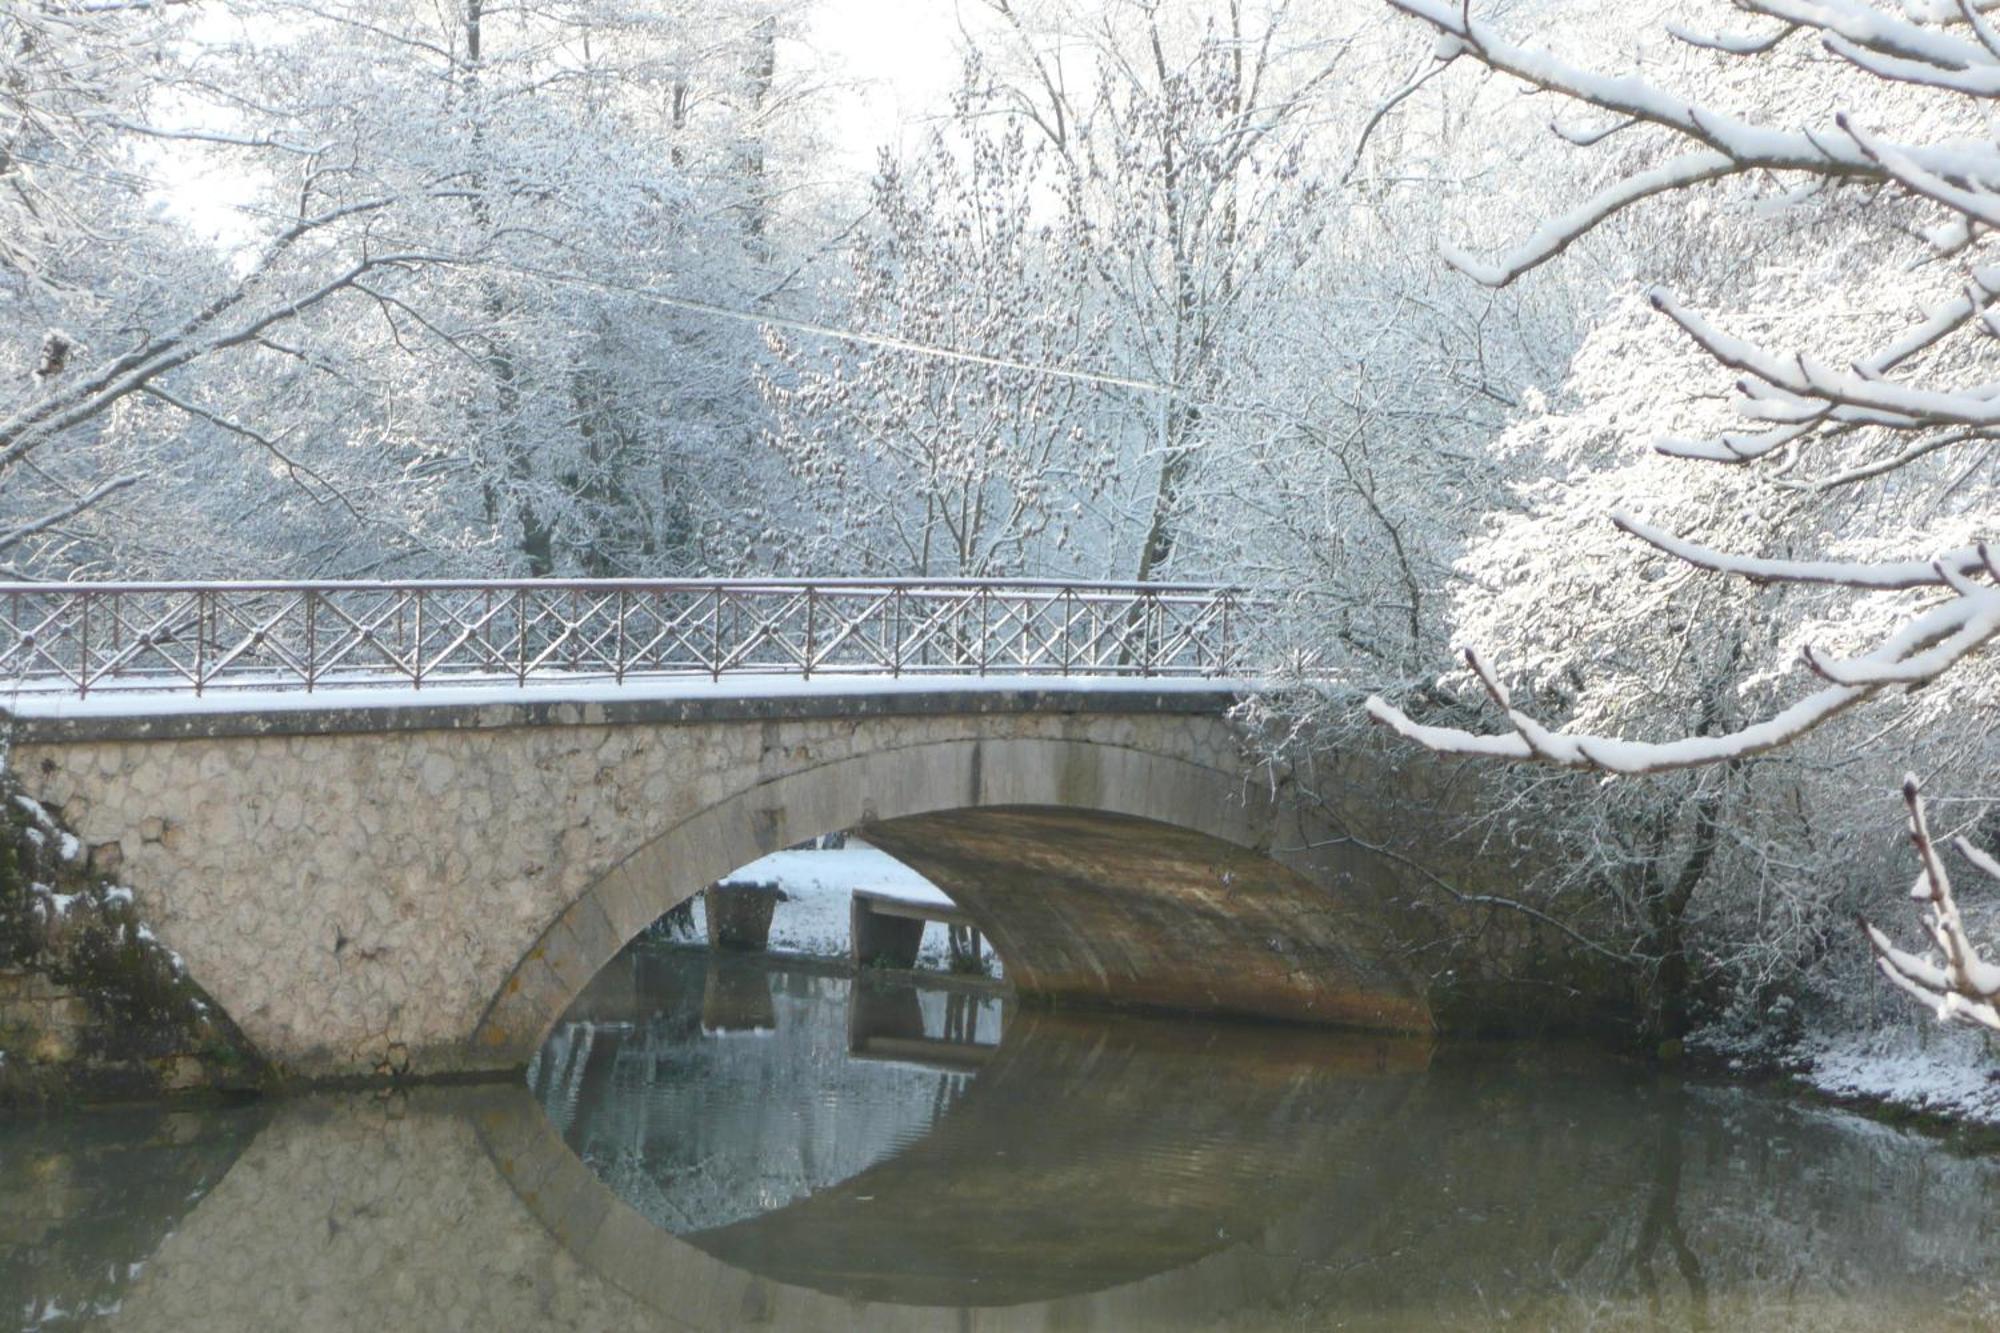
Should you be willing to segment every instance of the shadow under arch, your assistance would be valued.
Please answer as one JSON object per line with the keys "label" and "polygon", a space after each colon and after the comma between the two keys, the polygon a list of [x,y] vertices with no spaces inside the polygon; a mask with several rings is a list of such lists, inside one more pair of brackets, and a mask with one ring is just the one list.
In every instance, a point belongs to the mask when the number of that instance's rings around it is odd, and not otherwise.
{"label": "shadow under arch", "polygon": [[520,960],[487,1007],[473,1038],[483,1061],[524,1064],[589,980],[652,921],[726,873],[803,836],[862,825],[867,839],[929,876],[972,914],[1003,955],[1018,990],[1030,999],[1258,1017],[1405,1032],[1429,1031],[1431,1016],[1413,979],[1387,943],[1383,917],[1398,888],[1390,869],[1309,824],[1310,816],[1217,768],[1129,746],[1080,739],[984,738],[916,743],[806,767],[760,782],[656,833],[571,902]]}
{"label": "shadow under arch", "polygon": [[[1272,1026],[1186,1027],[1165,1021],[1026,1012],[1015,1017],[994,1057],[926,1137],[837,1185],[764,1215],[707,1231],[675,1236],[631,1208],[575,1154],[540,1108],[522,1098],[483,1114],[478,1130],[497,1169],[562,1250],[601,1280],[691,1327],[933,1329],[939,1310],[981,1311],[980,1329],[1175,1326],[1217,1316],[1288,1290],[1299,1280],[1299,1248],[1277,1237],[1310,1202],[1326,1208],[1327,1165],[1348,1159],[1401,1115],[1430,1061],[1428,1041]],[[1394,1177],[1366,1173],[1340,1183],[1340,1207],[1360,1217],[1375,1211]]]}

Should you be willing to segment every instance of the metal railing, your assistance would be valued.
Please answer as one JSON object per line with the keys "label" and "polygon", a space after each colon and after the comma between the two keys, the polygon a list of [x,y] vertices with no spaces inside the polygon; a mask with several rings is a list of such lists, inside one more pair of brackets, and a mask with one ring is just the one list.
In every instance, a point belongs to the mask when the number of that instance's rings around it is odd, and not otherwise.
{"label": "metal railing", "polygon": [[1234,678],[1245,669],[1244,633],[1258,604],[1239,590],[1220,586],[973,580],[533,581],[0,585],[0,689],[87,696],[112,690],[177,691],[509,684],[774,674],[800,676],[1066,676]]}

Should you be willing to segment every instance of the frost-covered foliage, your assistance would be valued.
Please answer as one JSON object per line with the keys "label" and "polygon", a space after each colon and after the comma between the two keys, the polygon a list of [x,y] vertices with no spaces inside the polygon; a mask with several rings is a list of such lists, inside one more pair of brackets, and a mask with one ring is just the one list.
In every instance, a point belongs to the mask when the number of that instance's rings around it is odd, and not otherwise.
{"label": "frost-covered foliage", "polygon": [[1103,489],[1094,470],[1078,478],[1077,494],[1094,535],[1083,557],[1101,573],[1144,579],[1200,573],[1206,561],[1182,548],[1180,531],[1196,504],[1192,486],[1206,456],[1232,448],[1235,428],[1225,410],[1242,382],[1246,348],[1301,306],[1301,278],[1325,230],[1323,105],[1347,64],[1343,28],[1324,6],[1278,2],[1142,6],[1063,0],[1025,5],[988,0],[980,5],[961,116],[977,122],[1004,114],[1025,135],[1047,188],[1025,202],[1047,220],[1057,251],[1037,265],[1074,291],[1088,346],[1079,368],[1118,382],[1093,394],[1086,442],[1094,456],[1115,455],[1117,484]]}
{"label": "frost-covered foliage", "polygon": [[[1989,429],[1996,279],[1985,220],[2000,194],[2000,150],[1988,132],[1980,80],[2000,66],[2000,41],[1982,8],[1763,0],[1674,6],[1660,39],[1621,53],[1559,28],[1542,41],[1504,31],[1454,2],[1391,0],[1434,32],[1438,59],[1475,65],[1571,102],[1552,122],[1558,137],[1602,159],[1602,180],[1493,260],[1450,250],[1451,261],[1483,284],[1504,286],[1579,244],[1612,234],[1635,248],[1643,291],[1607,312],[1579,348],[1562,389],[1515,422],[1499,445],[1520,481],[1462,558],[1451,620],[1471,671],[1454,682],[1504,710],[1511,731],[1477,732],[1415,695],[1408,707],[1370,700],[1377,721],[1444,753],[1503,756],[1616,775],[1694,770],[1651,787],[1611,786],[1580,815],[1549,808],[1576,866],[1650,863],[1653,845],[1715,886],[1701,894],[1656,896],[1694,966],[1732,972],[1744,996],[1787,969],[1844,969],[1830,926],[1884,856],[1857,828],[1857,813],[1881,808],[1879,751],[1894,746],[1937,776],[1991,772],[2000,670],[1988,648],[2000,628],[2000,567],[1989,548],[2000,457]],[[1784,746],[1784,763],[1751,762]]]}
{"label": "frost-covered foliage", "polygon": [[21,792],[13,778],[0,774],[0,975],[34,978],[87,1006],[90,1020],[73,1033],[29,1020],[25,1032],[0,1025],[0,1106],[82,1097],[153,1096],[172,1089],[252,1087],[262,1078],[262,1063],[234,1025],[141,918],[133,889],[116,883],[53,811]]}
{"label": "frost-covered foliage", "polygon": [[[791,7],[774,3],[492,6],[478,0],[421,8],[386,0],[240,0],[204,7],[39,1],[0,15],[8,119],[0,122],[1,204],[37,225],[1,225],[0,308],[13,332],[0,351],[0,556],[37,573],[175,574],[538,571],[633,573],[699,566],[735,520],[759,424],[755,329],[661,305],[660,291],[748,307],[773,284],[794,88],[775,66]],[[212,181],[223,197],[201,209],[188,180]],[[182,539],[190,514],[211,534],[197,551]]]}
{"label": "frost-covered foliage", "polygon": [[[1617,525],[1675,562],[1757,584],[1838,591],[1791,617],[1805,668],[1822,683],[1791,692],[1785,705],[1694,737],[1665,722],[1648,741],[1549,729],[1510,705],[1491,669],[1473,666],[1515,729],[1497,737],[1419,725],[1385,701],[1373,704],[1375,716],[1432,747],[1634,774],[1741,757],[1771,749],[1884,692],[1941,678],[2000,632],[2000,571],[1972,538],[1990,521],[1995,450],[1983,427],[1991,368],[1982,215],[2000,178],[2000,158],[1963,71],[2000,61],[1988,21],[1947,6],[1914,18],[1855,3],[1808,7],[1756,0],[1737,6],[1774,21],[1756,33],[1712,36],[1676,25],[1680,41],[1723,64],[1720,75],[1676,54],[1618,78],[1572,64],[1433,0],[1394,0],[1437,32],[1440,59],[1467,57],[1538,88],[1564,94],[1608,119],[1564,136],[1589,147],[1635,135],[1636,155],[1614,163],[1612,182],[1492,262],[1456,253],[1453,260],[1483,283],[1506,284],[1645,199],[1724,182],[1723,208],[1694,227],[1752,261],[1672,274],[1647,299],[1713,367],[1703,380],[1679,376],[1674,357],[1631,357],[1619,375],[1651,387],[1645,433],[1659,455],[1734,475],[1725,483],[1686,480],[1662,467],[1671,484],[1614,513]],[[1941,712],[1994,688],[1990,661],[1931,693]],[[1734,412],[1757,428],[1732,428],[1714,409],[1735,374]],[[1487,554],[1490,569],[1514,554],[1504,542]]]}
{"label": "frost-covered foliage", "polygon": [[804,572],[962,576],[1055,574],[1077,563],[1068,550],[1079,529],[1095,528],[1087,550],[1106,545],[1097,509],[1116,463],[1115,437],[1104,431],[1107,390],[1056,371],[1088,362],[1105,333],[1105,320],[1088,313],[1088,274],[1078,219],[1043,202],[1064,188],[1047,145],[1029,140],[1024,124],[995,115],[994,95],[968,86],[949,127],[931,133],[918,159],[904,165],[885,155],[874,183],[872,227],[853,246],[839,300],[849,321],[882,341],[869,345],[776,343],[783,370],[765,386],[775,417],[773,441],[800,487],[804,516],[781,515],[806,530],[776,548]]}

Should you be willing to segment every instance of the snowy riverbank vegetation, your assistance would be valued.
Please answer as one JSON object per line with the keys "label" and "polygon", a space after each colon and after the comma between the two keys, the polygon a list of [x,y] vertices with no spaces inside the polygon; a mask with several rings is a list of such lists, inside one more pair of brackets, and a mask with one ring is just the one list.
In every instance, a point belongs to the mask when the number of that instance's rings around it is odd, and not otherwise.
{"label": "snowy riverbank vegetation", "polygon": [[[960,0],[954,37],[908,58],[957,71],[901,132],[862,125],[831,27],[880,20],[832,0],[562,0],[525,8],[371,0],[33,1],[0,11],[0,453],[0,569],[21,577],[843,574],[1225,579],[1267,588],[1287,605],[1285,689],[1247,719],[1301,792],[1355,745],[1529,761],[1478,767],[1479,801],[1369,845],[1418,862],[1437,832],[1523,858],[1517,894],[1468,898],[1439,873],[1432,935],[1409,943],[1442,986],[1479,930],[1530,931],[1551,1005],[1587,1012],[1613,990],[1649,1038],[1759,1054],[1916,1040],[1870,961],[1948,1015],[1991,1015],[1997,892],[1969,879],[1953,899],[1944,863],[2000,851],[2000,584],[1996,369],[2000,154],[1985,113],[2000,84],[2000,13],[1984,0],[1681,0],[1655,7],[1596,0]],[[1922,783],[1936,835],[1905,840],[1904,771]],[[1927,947],[1914,950],[1896,900],[1920,869]]]}

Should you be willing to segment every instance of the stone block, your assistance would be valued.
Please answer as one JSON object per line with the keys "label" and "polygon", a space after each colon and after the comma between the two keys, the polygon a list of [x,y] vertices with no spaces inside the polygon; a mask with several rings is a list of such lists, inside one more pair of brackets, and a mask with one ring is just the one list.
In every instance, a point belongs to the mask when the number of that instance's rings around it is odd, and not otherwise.
{"label": "stone block", "polygon": [[30,1061],[51,1064],[66,1063],[74,1059],[77,1054],[76,1032],[45,1027],[38,1031],[32,1030],[27,1046],[27,1054]]}
{"label": "stone block", "polygon": [[740,951],[762,951],[767,947],[769,931],[776,904],[782,896],[775,885],[739,886],[714,885],[706,890],[704,900],[710,947]]}
{"label": "stone block", "polygon": [[926,924],[921,920],[890,916],[870,910],[866,900],[858,897],[852,899],[850,939],[852,960],[858,967],[881,966],[906,969],[914,967]]}

